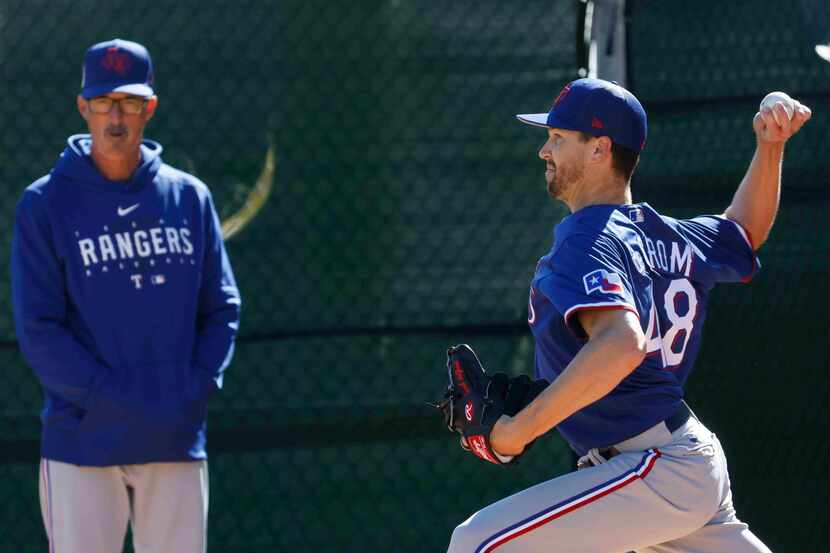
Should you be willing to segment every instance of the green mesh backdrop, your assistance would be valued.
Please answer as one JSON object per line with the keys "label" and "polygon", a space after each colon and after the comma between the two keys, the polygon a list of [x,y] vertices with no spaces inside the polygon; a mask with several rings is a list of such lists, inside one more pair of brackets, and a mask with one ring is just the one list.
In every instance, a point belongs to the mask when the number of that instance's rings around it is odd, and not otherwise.
{"label": "green mesh backdrop", "polygon": [[[270,198],[227,244],[245,303],[235,362],[210,410],[211,498],[209,537],[211,551],[435,552],[445,550],[453,527],[483,505],[571,468],[572,456],[552,432],[515,471],[486,466],[464,454],[425,404],[441,390],[445,347],[463,340],[474,345],[489,368],[518,373],[532,368],[533,345],[525,324],[528,283],[536,261],[550,247],[552,228],[565,212],[547,198],[537,152],[544,135],[513,120],[514,113],[546,110],[563,84],[577,76],[577,1],[471,2],[364,1],[341,3],[306,1],[172,2],[6,0],[0,3],[0,301],[0,357],[6,382],[0,395],[0,551],[46,551],[37,500],[40,387],[15,347],[7,274],[14,204],[26,185],[49,170],[69,135],[85,130],[75,108],[83,52],[90,44],[118,36],[143,42],[154,56],[160,107],[146,134],[165,145],[165,161],[196,174],[210,185],[224,220],[244,211],[258,180],[272,182]],[[690,404],[726,445],[738,512],[775,551],[822,551],[828,538],[822,498],[830,491],[822,470],[830,451],[821,438],[828,424],[821,405],[828,392],[825,355],[828,261],[827,209],[830,67],[813,53],[799,1],[629,2],[629,77],[650,115],[649,143],[634,181],[634,197],[676,217],[723,210],[749,162],[755,141],[749,123],[761,97],[769,90],[786,90],[814,108],[813,121],[787,148],[782,210],[770,240],[760,253],[764,268],[751,286],[726,286],[714,292],[704,348],[689,387]],[[273,175],[265,169],[269,151],[274,155]]]}

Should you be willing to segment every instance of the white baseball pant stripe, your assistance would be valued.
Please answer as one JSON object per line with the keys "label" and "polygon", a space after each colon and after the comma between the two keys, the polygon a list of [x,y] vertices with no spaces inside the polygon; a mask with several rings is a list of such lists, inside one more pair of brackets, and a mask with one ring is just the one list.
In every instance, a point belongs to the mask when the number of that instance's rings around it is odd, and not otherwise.
{"label": "white baseball pant stripe", "polygon": [[480,510],[455,529],[447,553],[626,553],[632,551],[642,553],[771,553],[735,515],[725,458],[717,438],[693,417],[687,423],[671,434],[662,422],[638,436],[615,446],[621,453],[602,464],[543,482]]}
{"label": "white baseball pant stripe", "polygon": [[128,465],[101,467],[79,466],[42,458],[40,486],[41,509],[51,553],[120,553],[123,549],[128,523],[132,529],[133,547],[136,553],[206,553],[208,501],[208,474],[206,461]]}

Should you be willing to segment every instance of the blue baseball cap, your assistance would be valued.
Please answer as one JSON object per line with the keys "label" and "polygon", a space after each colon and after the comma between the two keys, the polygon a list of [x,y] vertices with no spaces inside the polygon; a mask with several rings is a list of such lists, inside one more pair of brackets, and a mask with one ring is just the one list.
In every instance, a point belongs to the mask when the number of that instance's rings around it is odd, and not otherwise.
{"label": "blue baseball cap", "polygon": [[153,64],[148,50],[139,43],[118,39],[99,43],[92,46],[86,51],[83,62],[82,85],[81,95],[86,99],[112,92],[120,92],[143,97],[153,96],[154,92],[152,86],[154,79]]}
{"label": "blue baseball cap", "polygon": [[614,142],[638,153],[644,149],[647,133],[647,117],[642,105],[632,93],[615,83],[600,79],[584,78],[573,81],[564,87],[557,97],[549,113],[529,114],[520,114],[516,116],[522,122],[537,126],[586,132],[595,136],[607,136]]}

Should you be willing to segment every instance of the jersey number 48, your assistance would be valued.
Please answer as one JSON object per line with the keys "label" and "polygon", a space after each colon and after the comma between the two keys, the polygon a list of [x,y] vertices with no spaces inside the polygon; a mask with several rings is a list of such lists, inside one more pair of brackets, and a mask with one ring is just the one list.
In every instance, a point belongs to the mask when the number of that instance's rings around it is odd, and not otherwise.
{"label": "jersey number 48", "polygon": [[[646,334],[648,355],[659,351],[664,368],[668,369],[680,365],[683,360],[688,342],[694,326],[698,300],[696,291],[688,279],[682,278],[671,281],[663,297],[664,310],[669,321],[669,327],[662,333],[656,307],[656,297],[652,302]],[[688,307],[683,315],[678,313],[678,308],[682,295],[686,297]]]}

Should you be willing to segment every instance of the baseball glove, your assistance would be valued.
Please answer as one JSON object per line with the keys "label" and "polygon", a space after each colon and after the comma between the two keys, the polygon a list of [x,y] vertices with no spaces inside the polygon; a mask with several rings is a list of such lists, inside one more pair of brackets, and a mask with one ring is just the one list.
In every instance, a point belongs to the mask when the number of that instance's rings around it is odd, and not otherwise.
{"label": "baseball glove", "polygon": [[500,465],[514,463],[532,444],[528,444],[522,454],[515,456],[502,456],[492,449],[490,438],[493,426],[503,414],[514,416],[544,390],[548,383],[543,380],[533,381],[525,375],[511,378],[503,373],[487,374],[472,348],[465,343],[448,348],[447,355],[448,385],[443,401],[435,405],[443,412],[445,424],[449,430],[459,434],[462,447],[482,459]]}

